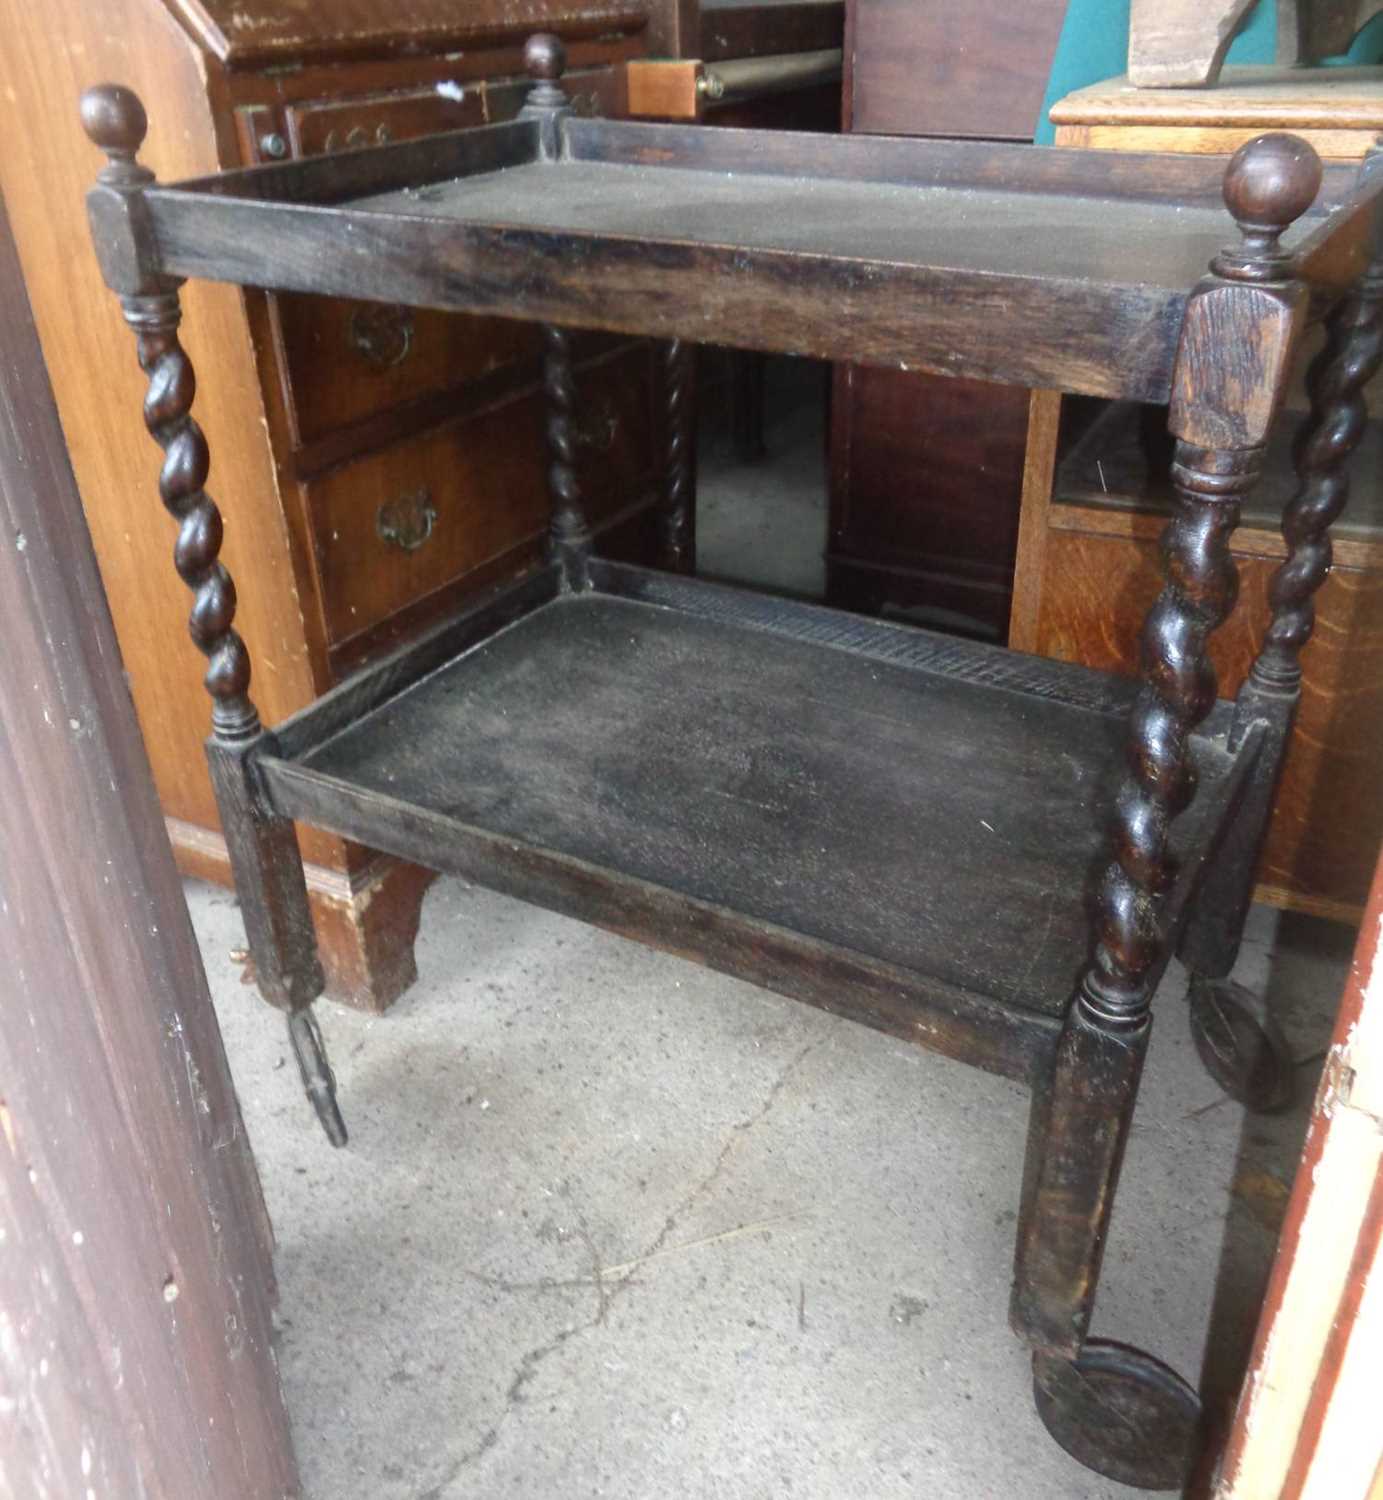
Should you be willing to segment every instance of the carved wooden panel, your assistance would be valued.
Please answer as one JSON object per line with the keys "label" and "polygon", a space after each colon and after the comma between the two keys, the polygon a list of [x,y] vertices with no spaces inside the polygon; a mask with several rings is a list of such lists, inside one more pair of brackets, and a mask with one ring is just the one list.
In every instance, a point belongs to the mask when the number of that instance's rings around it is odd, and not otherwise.
{"label": "carved wooden panel", "polygon": [[[396,611],[462,576],[541,538],[547,530],[549,502],[544,483],[543,396],[535,390],[490,406],[469,418],[393,445],[325,473],[305,485],[314,521],[330,637],[337,644],[370,630]],[[639,480],[650,478],[654,460],[649,408],[650,346],[642,343],[615,358],[577,369],[581,408],[575,422],[575,452],[595,524],[632,498]],[[490,503],[495,495],[506,496],[505,506]]]}

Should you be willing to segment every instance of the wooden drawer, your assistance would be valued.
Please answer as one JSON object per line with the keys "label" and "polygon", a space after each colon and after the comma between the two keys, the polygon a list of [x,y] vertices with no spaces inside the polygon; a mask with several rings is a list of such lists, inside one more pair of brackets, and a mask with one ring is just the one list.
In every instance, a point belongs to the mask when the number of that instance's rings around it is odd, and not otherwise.
{"label": "wooden drawer", "polygon": [[[285,378],[286,403],[301,469],[311,472],[339,456],[329,446],[322,454],[309,451],[337,433],[446,389],[471,382],[539,358],[540,336],[535,326],[510,320],[421,311],[391,305],[292,295],[277,296],[277,330]],[[367,444],[371,434],[361,434],[361,444]]]}
{"label": "wooden drawer", "polygon": [[[511,320],[462,317],[388,305],[284,294],[273,300],[286,407],[300,470],[310,472],[382,439],[379,433],[363,432],[353,444],[328,441],[358,425],[457,385],[467,383],[537,356],[537,330]],[[289,154],[298,157],[480,125],[488,121],[483,82],[361,97],[317,100],[287,106],[283,114]]]}
{"label": "wooden drawer", "polygon": [[[309,473],[396,435],[393,431],[351,430],[453,388],[510,371],[517,383],[524,362],[538,357],[539,335],[533,325],[502,319],[452,315],[385,305],[286,294],[274,297],[274,320],[291,438],[301,473]],[[482,81],[337,100],[325,99],[287,105],[284,116],[285,154],[297,157],[394,141],[513,117],[530,87],[526,79],[495,82]],[[580,69],[565,80],[581,113],[620,113],[624,73],[619,68]],[[414,428],[440,420],[445,412],[424,410],[415,413]]]}
{"label": "wooden drawer", "polygon": [[[328,633],[333,646],[372,629],[396,612],[544,534],[548,518],[542,391],[531,390],[491,405],[451,425],[343,465],[304,484],[314,529]],[[641,343],[579,367],[579,470],[592,521],[598,522],[634,499],[639,486],[649,481],[653,464],[651,347]]]}
{"label": "wooden drawer", "polygon": [[408,90],[353,99],[319,99],[285,107],[284,122],[288,128],[288,147],[294,156],[319,156],[326,151],[344,151],[362,145],[383,145],[421,135],[434,135],[440,130],[459,130],[470,124],[485,124],[483,85],[443,84],[440,88]]}
{"label": "wooden drawer", "polygon": [[[1383,800],[1378,791],[1377,747],[1383,740],[1383,558],[1377,545],[1344,542],[1337,550],[1347,558],[1374,558],[1369,567],[1338,560],[1316,598],[1317,628],[1302,657],[1306,685],[1259,872],[1260,898],[1341,920],[1352,920],[1364,898],[1383,832]],[[1105,670],[1132,673],[1144,616],[1163,586],[1158,539],[1164,516],[1107,517],[1096,511],[1057,505],[1045,542],[1042,608],[1034,648],[1040,654]],[[1209,644],[1221,697],[1233,697],[1247,675],[1270,618],[1268,586],[1285,550],[1278,534],[1245,529],[1232,542],[1240,579],[1239,603]],[[1124,534],[1104,535],[1074,527],[1117,524]]]}
{"label": "wooden drawer", "polygon": [[287,105],[284,112],[288,147],[294,158],[395,141],[487,123],[483,85],[446,84],[440,86],[353,98],[312,101]]}

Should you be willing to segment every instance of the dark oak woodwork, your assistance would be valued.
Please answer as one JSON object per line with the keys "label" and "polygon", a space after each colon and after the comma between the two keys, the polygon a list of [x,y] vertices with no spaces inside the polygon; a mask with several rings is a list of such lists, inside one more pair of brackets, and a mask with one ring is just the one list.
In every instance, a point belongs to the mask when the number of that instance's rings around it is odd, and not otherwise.
{"label": "dark oak woodwork", "polygon": [[562,328],[544,326],[544,390],[548,402],[546,432],[550,460],[548,474],[552,505],[550,532],[550,554],[558,564],[568,587],[584,587],[584,566],[590,550],[592,533],[584,508],[577,474],[573,412],[577,401],[570,352],[570,337]]}
{"label": "dark oak woodwork", "polygon": [[[167,272],[462,310],[522,314],[550,323],[707,340],[818,356],[851,355],[871,362],[1151,400],[1166,399],[1187,284],[1222,236],[1220,213],[1209,206],[1216,165],[1203,159],[1121,157],[1114,171],[1085,152],[1029,152],[966,145],[765,134],[581,120],[553,111],[562,149],[556,172],[537,162],[539,124],[531,120],[284,166],[265,167],[144,194]],[[1326,193],[1307,221],[1313,227],[1355,180],[1347,171],[1327,174]],[[1137,242],[1137,281],[1105,280]],[[972,180],[978,185],[951,213],[938,189]],[[347,232],[368,255],[332,256],[325,247]],[[421,186],[386,188],[401,173],[422,173]],[[793,205],[809,190],[814,212],[799,219]],[[447,176],[469,171],[463,202]],[[1026,328],[1022,342],[1007,336],[1016,320]],[[722,214],[723,230],[711,224],[710,203]],[[897,188],[918,188],[915,207]]]}
{"label": "dark oak woodwork", "polygon": [[250,666],[244,643],[234,629],[235,591],[230,575],[218,560],[223,530],[220,512],[204,488],[210,462],[206,441],[191,413],[196,377],[177,337],[181,314],[176,282],[140,265],[150,248],[137,242],[144,229],[140,194],[154,176],[134,160],[148,128],[140,101],[126,89],[109,88],[84,95],[81,118],[91,140],[106,151],[110,162],[97,177],[107,194],[106,206],[129,221],[137,238],[134,255],[120,270],[123,311],[136,339],[139,362],[149,380],[144,406],[145,425],[166,454],[159,480],[160,498],[180,527],[173,557],[178,573],[194,594],[188,632],[208,662],[204,684],[213,701],[212,722],[216,736],[228,742],[252,737],[259,728],[258,714],[249,698]]}
{"label": "dark oak woodwork", "polygon": [[140,193],[154,178],[134,160],[148,127],[143,108],[130,91],[108,86],[87,92],[82,101],[82,120],[89,136],[109,157],[94,193],[105,192],[92,212],[117,212],[132,227],[129,257],[105,262],[106,273],[118,279],[125,316],[136,336],[139,361],[150,381],[143,410],[147,428],[165,452],[158,493],[180,526],[174,554],[177,571],[194,593],[189,632],[209,663],[204,682],[212,701],[209,763],[257,979],[263,998],[288,1013],[289,1034],[309,1097],[333,1146],[345,1145],[346,1133],[335,1100],[335,1086],[316,1025],[306,1012],[324,986],[308,904],[302,862],[291,823],[268,809],[256,793],[253,760],[265,739],[249,690],[251,671],[248,651],[233,626],[236,598],[231,575],[218,560],[222,537],[221,513],[204,488],[210,464],[207,443],[191,414],[196,376],[176,336],[181,314],[176,282],[151,269],[155,253],[141,209]]}
{"label": "dark oak woodwork", "polygon": [[1165,585],[1144,626],[1140,688],[1129,723],[1127,770],[1114,800],[1111,859],[1099,885],[1094,922],[1095,948],[1070,1010],[1049,1091],[1038,1090],[1012,1307],[1014,1325],[1039,1349],[1077,1358],[1087,1335],[1107,1228],[1150,1025],[1152,996],[1178,926],[1168,907],[1178,868],[1171,846],[1172,824],[1194,804],[1199,770],[1191,736],[1216,703],[1216,684],[1206,642],[1233,607],[1238,583],[1228,541],[1238,521],[1239,501],[1256,479],[1271,422],[1285,390],[1288,358],[1305,312],[1306,291],[1292,280],[1279,237],[1314,201],[1322,171],[1312,148],[1290,136],[1268,135],[1239,149],[1225,174],[1225,200],[1241,230],[1242,243],[1219,254],[1188,303],[1179,346],[1168,426],[1177,444],[1173,468],[1177,507],[1163,539]]}
{"label": "dark oak woodwork", "polygon": [[[1334,566],[1316,601],[1321,623],[1303,657],[1310,688],[1299,703],[1258,873],[1257,900],[1345,922],[1358,922],[1383,827],[1383,807],[1373,766],[1373,747],[1383,730],[1383,680],[1376,666],[1383,643],[1383,544],[1380,529],[1378,433],[1371,428],[1352,463],[1358,482],[1343,522],[1335,524]],[[1079,436],[1079,404],[1043,392],[1038,403],[1061,407],[1066,415],[1060,462],[1044,476],[1043,443],[1035,443],[1033,479],[1026,487],[1013,645],[1111,670],[1136,671],[1138,625],[1157,585],[1156,537],[1171,496],[1166,476],[1172,445],[1151,439],[1165,417],[1152,409],[1115,408]],[[1058,142],[1120,149],[1226,150],[1265,128],[1293,128],[1326,156],[1357,158],[1367,150],[1380,122],[1377,82],[1361,69],[1241,70],[1220,89],[1137,90],[1120,79],[1082,91],[1062,103]],[[1265,460],[1264,476],[1232,544],[1241,577],[1241,604],[1211,646],[1224,695],[1238,694],[1257,657],[1270,621],[1269,580],[1286,554],[1278,524],[1292,492],[1295,408],[1306,404],[1294,390]],[[1234,904],[1207,897],[1202,912],[1224,911],[1223,931],[1238,933]],[[1198,946],[1197,964],[1212,974],[1220,961]],[[1375,210],[1366,192],[1352,211],[1368,218]],[[1367,270],[1362,257],[1351,265],[1355,279]]]}
{"label": "dark oak woodwork", "polygon": [[695,391],[696,363],[694,346],[677,339],[667,342],[664,355],[666,373],[664,387],[666,444],[662,528],[662,556],[665,567],[677,572],[695,572]]}
{"label": "dark oak woodwork", "polygon": [[1233,967],[1302,694],[1301,652],[1310,640],[1314,624],[1314,598],[1329,573],[1331,560],[1330,526],[1343,514],[1350,490],[1346,463],[1363,438],[1367,417],[1362,391],[1383,363],[1383,279],[1376,261],[1354,292],[1340,301],[1328,320],[1328,339],[1307,374],[1312,414],[1297,443],[1298,489],[1283,511],[1282,530],[1289,552],[1272,577],[1267,594],[1272,613],[1261,649],[1237,698],[1234,736],[1242,736],[1252,723],[1267,722],[1274,726],[1274,751],[1259,769],[1245,818],[1235,835],[1236,846],[1208,883],[1205,902],[1181,942],[1181,956],[1201,979],[1224,979]]}
{"label": "dark oak woodwork", "polygon": [[[526,49],[537,84],[517,124],[166,188],[96,186],[92,222],[111,285],[129,298],[184,272],[405,303],[519,313],[542,326],[552,532],[548,559],[243,748],[245,805],[231,810],[252,833],[291,819],[623,932],[1032,1084],[1034,1098],[1011,1317],[1036,1354],[1039,1412],[1080,1460],[1108,1475],[1185,1473],[1195,1438],[1195,1399],[1150,1358],[1086,1341],[1104,1241],[1151,1023],[1151,994],[1177,941],[1195,945],[1202,892],[1237,887],[1265,820],[1288,721],[1218,699],[1208,640],[1235,602],[1230,538],[1264,452],[1313,291],[1328,300],[1367,239],[1374,183],[1323,169],[1295,137],[1260,137],[1231,160],[1221,188],[1242,236],[1191,286],[1227,226],[1209,202],[1206,162],[1123,158],[1112,173],[1089,157],[612,125],[575,119],[560,85],[562,44],[542,35]],[[597,557],[575,450],[584,410],[568,325],[661,336],[674,417],[687,337],[733,336],[747,348],[848,347],[853,356],[1024,379],[1043,369],[1062,390],[1169,396],[1177,504],[1164,540],[1165,584],[1146,621],[1140,683]],[[1148,1468],[1146,1438],[1081,1416],[1092,1386],[1130,1381],[1170,1450]],[[1354,419],[1346,371],[1373,358],[1371,318],[1349,313],[1350,347],[1318,381],[1346,430]],[[330,1105],[330,1076],[304,1008],[295,1011],[295,1043],[319,1110]],[[664,541],[679,542],[682,456],[673,440],[660,476]],[[1297,555],[1317,554],[1322,505],[1303,501],[1289,523]],[[1283,612],[1303,607],[1301,583],[1282,590]]]}
{"label": "dark oak woodwork", "polygon": [[1348,461],[1362,439],[1367,418],[1363,390],[1383,364],[1383,262],[1373,262],[1354,293],[1343,299],[1328,319],[1328,342],[1313,362],[1307,380],[1313,421],[1299,443],[1297,461],[1300,489],[1284,510],[1282,528],[1290,553],[1272,579],[1269,595],[1273,616],[1249,680],[1256,689],[1299,695],[1301,678],[1300,654],[1311,638],[1315,620],[1313,598],[1330,571],[1332,556],[1330,528],[1343,514],[1349,497]]}
{"label": "dark oak woodwork", "polygon": [[[367,17],[359,6],[298,18],[300,53],[289,39],[273,58],[222,64],[176,0],[74,0],[58,13],[0,0],[8,42],[0,66],[7,98],[26,123],[0,165],[95,540],[181,869],[230,884],[229,866],[201,746],[201,718],[185,711],[189,688],[204,665],[195,651],[168,651],[183,629],[175,591],[158,588],[158,549],[140,545],[152,520],[137,509],[151,473],[144,433],[124,422],[140,383],[116,306],[101,298],[95,318],[74,320],[71,307],[91,304],[101,280],[94,256],[67,250],[85,238],[80,198],[98,162],[84,135],[70,128],[73,102],[83,88],[111,76],[136,85],[159,105],[144,160],[166,180],[292,155],[386,130],[397,141],[416,131],[511,116],[521,102],[522,40],[540,13],[506,7],[503,36],[420,50],[389,31],[413,22],[411,6]],[[399,365],[377,372],[354,345],[355,306],[342,317],[325,297],[306,298],[321,319],[300,322],[291,368],[273,326],[273,298],[198,284],[186,289],[184,339],[203,376],[214,353],[218,368],[199,395],[197,413],[214,451],[213,494],[229,499],[224,560],[243,585],[237,624],[255,661],[254,699],[266,722],[289,714],[362,659],[415,630],[541,545],[541,535],[504,537],[471,572],[456,559],[475,556],[470,529],[493,540],[509,515],[522,516],[545,501],[540,443],[508,468],[508,492],[473,491],[420,555],[432,568],[410,597],[408,559],[381,541],[374,528],[377,506],[395,497],[352,489],[375,474],[373,463],[343,474],[349,459],[408,460],[401,450],[476,407],[467,354],[495,347],[493,328],[466,334],[465,319],[416,313],[412,351]],[[419,874],[309,828],[301,838],[329,993],[352,1004],[383,1010],[412,968],[402,945],[417,923],[405,910]],[[572,63],[566,78],[577,110],[620,113],[622,62],[647,50],[642,24],[581,35],[583,4],[541,0],[542,22],[565,36]],[[314,50],[313,30],[346,32],[364,25],[376,38],[347,57]],[[537,332],[527,327],[530,358],[501,363],[514,385],[541,399]],[[652,510],[622,526],[623,556],[656,557]],[[395,607],[370,630],[328,635],[323,623],[360,621],[387,596]],[[646,412],[657,370],[646,362],[628,404]],[[295,440],[289,408],[302,406],[320,423],[305,444]],[[446,18],[459,27],[500,7],[467,8]],[[330,592],[340,578],[366,586],[347,601]],[[620,511],[654,495],[646,487],[617,497]],[[317,503],[328,482],[335,536]],[[389,586],[368,587],[376,565]],[[330,553],[330,577],[317,566]]]}

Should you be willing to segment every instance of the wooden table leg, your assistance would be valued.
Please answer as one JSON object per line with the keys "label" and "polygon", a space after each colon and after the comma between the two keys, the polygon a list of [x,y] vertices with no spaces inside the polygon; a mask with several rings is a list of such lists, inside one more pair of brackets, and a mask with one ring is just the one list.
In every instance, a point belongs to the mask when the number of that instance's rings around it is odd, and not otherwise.
{"label": "wooden table leg", "polygon": [[1363,434],[1367,418],[1363,390],[1383,364],[1383,260],[1375,260],[1354,291],[1337,305],[1328,319],[1328,340],[1307,375],[1312,410],[1297,445],[1298,488],[1283,512],[1282,528],[1289,554],[1272,579],[1269,596],[1273,614],[1262,648],[1238,696],[1231,748],[1256,723],[1267,724],[1269,737],[1241,812],[1205,882],[1178,949],[1191,974],[1190,1000],[1193,1035],[1207,1070],[1231,1096],[1260,1113],[1284,1109],[1292,1100],[1295,1066],[1285,1038],[1260,998],[1228,979],[1238,953],[1260,855],[1301,694],[1301,654],[1314,632],[1313,598],[1331,568],[1330,526],[1342,515],[1349,493],[1348,463]]}
{"label": "wooden table leg", "polygon": [[82,96],[82,120],[89,136],[110,157],[89,200],[106,274],[136,337],[139,361],[149,380],[144,409],[146,425],[165,453],[159,480],[160,497],[180,526],[174,552],[175,567],[194,595],[188,629],[209,663],[204,681],[212,700],[212,734],[206,753],[261,995],[288,1015],[290,1037],[309,1098],[332,1144],[344,1145],[346,1136],[320,1034],[307,1012],[324,985],[308,908],[303,867],[292,823],[272,813],[258,787],[254,759],[270,742],[249,694],[251,669],[248,651],[233,625],[236,597],[233,581],[219,558],[223,527],[219,509],[204,488],[209,466],[208,446],[191,412],[196,376],[177,335],[181,314],[177,283],[147,269],[152,260],[141,196],[154,177],[134,159],[148,127],[143,107],[132,93],[116,86],[99,86]]}
{"label": "wooden table leg", "polygon": [[[1226,174],[1225,197],[1243,233],[1243,245],[1224,251],[1188,301],[1173,380],[1169,427],[1177,441],[1173,469],[1177,506],[1163,539],[1164,588],[1144,623],[1141,689],[1130,720],[1126,775],[1116,801],[1111,858],[1098,893],[1094,956],[1077,990],[1050,1074],[1036,1085],[1012,1309],[1013,1326],[1033,1347],[1038,1411],[1056,1439],[1085,1465],[1122,1482],[1153,1488],[1181,1488],[1197,1455],[1200,1405],[1192,1389],[1150,1354],[1087,1338],[1106,1237],[1151,1024],[1151,1002],[1169,953],[1162,908],[1175,873],[1169,840],[1171,824],[1192,802],[1197,778],[1188,740],[1218,697],[1207,641],[1235,605],[1238,573],[1229,547],[1243,496],[1255,483],[1306,309],[1305,290],[1293,282],[1278,237],[1312,203],[1322,172],[1312,148],[1290,136],[1269,136],[1237,152]],[[1115,1406],[1126,1420],[1108,1421]]]}
{"label": "wooden table leg", "polygon": [[696,387],[697,347],[682,340],[669,340],[664,347],[664,387],[665,453],[662,522],[662,562],[670,571],[695,573],[696,532],[695,497]]}

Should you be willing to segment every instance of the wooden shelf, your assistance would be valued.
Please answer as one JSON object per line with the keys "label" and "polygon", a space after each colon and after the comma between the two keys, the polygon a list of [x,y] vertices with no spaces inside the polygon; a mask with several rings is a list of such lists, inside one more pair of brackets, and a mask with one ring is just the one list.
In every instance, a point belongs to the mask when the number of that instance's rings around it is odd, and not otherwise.
{"label": "wooden shelf", "polygon": [[[1224,163],[1212,158],[1119,156],[967,143],[638,125],[563,117],[556,159],[543,158],[537,123],[524,121],[231,174],[145,193],[164,270],[172,274],[649,334],[1147,400],[1165,400],[1185,301],[1215,252],[1236,234],[1220,199]],[[1348,199],[1358,183],[1354,168],[1328,168],[1317,202],[1286,235],[1305,276],[1321,285],[1343,284],[1354,272],[1367,223]]]}
{"label": "wooden shelf", "polygon": [[[607,562],[596,562],[593,593],[558,594],[556,575],[545,571],[331,695],[277,732],[278,754],[262,763],[275,806],[284,813],[703,960],[1015,1075],[1065,1011],[1088,948],[1087,892],[1104,859],[1104,828],[1133,686],[1099,674],[917,630]],[[1177,829],[1186,895],[1257,752],[1254,740],[1235,759],[1224,751],[1225,705],[1196,738],[1200,795]]]}

